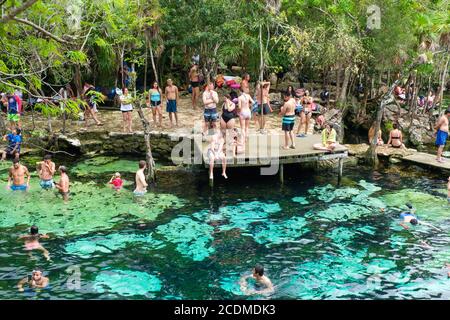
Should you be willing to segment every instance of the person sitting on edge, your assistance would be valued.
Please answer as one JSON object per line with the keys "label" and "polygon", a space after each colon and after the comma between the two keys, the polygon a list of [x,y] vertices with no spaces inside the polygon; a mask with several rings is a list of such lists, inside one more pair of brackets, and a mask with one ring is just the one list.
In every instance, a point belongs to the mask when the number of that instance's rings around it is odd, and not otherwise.
{"label": "person sitting on edge", "polygon": [[223,151],[223,149],[225,142],[221,130],[219,130],[214,122],[211,122],[210,129],[213,129],[213,134],[210,138],[210,143],[208,147],[207,153],[207,157],[209,161],[209,179],[212,180],[213,178],[213,174],[214,164],[216,160],[222,160],[222,176],[226,179],[228,178],[226,174],[226,157]]}
{"label": "person sitting on edge", "polygon": [[417,215],[415,213],[416,211],[414,207],[409,203],[407,203],[406,206],[408,209],[408,211],[400,213],[400,218],[402,221],[401,220],[400,224],[404,229],[408,229],[408,227],[405,223],[409,223],[414,226],[415,226],[419,224],[431,227],[439,231],[443,231],[442,230],[428,223],[422,221],[418,219]]}
{"label": "person sitting on edge", "polygon": [[[374,123],[369,130],[368,135],[369,140],[369,144],[371,144],[373,139],[375,135],[375,123]],[[377,141],[377,146],[381,146],[384,145],[384,142],[382,138],[382,133],[381,128],[378,132]]]}
{"label": "person sitting on edge", "polygon": [[[295,113],[296,103],[293,97],[291,92],[284,92],[284,99],[285,103],[281,109],[280,114],[283,115],[282,124],[282,129],[284,132],[285,138],[285,142],[282,148],[285,150],[290,149],[295,149],[295,144],[293,131],[295,123]],[[289,147],[289,140],[292,143]]]}
{"label": "person sitting on edge", "polygon": [[19,281],[17,285],[18,289],[18,291],[23,292],[24,290],[23,286],[26,284],[31,288],[44,288],[48,286],[49,282],[49,278],[43,276],[43,272],[41,269],[37,268],[37,269],[33,270],[31,275]]}
{"label": "person sitting on edge", "polygon": [[21,239],[25,241],[24,245],[26,251],[38,250],[42,251],[45,258],[49,261],[50,259],[49,252],[40,244],[39,240],[42,239],[48,239],[49,237],[48,235],[44,234],[40,234],[37,226],[33,225],[30,229],[30,233],[29,234],[20,236],[19,239]]}
{"label": "person sitting on edge", "polygon": [[147,191],[147,188],[148,184],[147,184],[144,172],[147,167],[147,165],[146,161],[142,160],[140,161],[139,162],[139,168],[135,176],[136,188],[133,192],[135,196],[140,196],[138,197],[144,196]]}
{"label": "person sitting on edge", "polygon": [[[240,281],[240,287],[242,292],[247,295],[256,294],[270,294],[274,292],[274,287],[271,281],[268,277],[264,275],[264,269],[261,265],[256,265],[252,271],[252,274],[243,276]],[[247,281],[250,277],[256,280],[255,289],[249,289]]]}
{"label": "person sitting on edge", "polygon": [[112,177],[109,182],[109,184],[112,184],[114,190],[119,191],[121,190],[123,185],[123,181],[119,172],[116,172]]}
{"label": "person sitting on edge", "polygon": [[241,154],[245,153],[245,139],[241,133],[240,134],[236,128],[235,128],[233,132],[234,132],[233,141],[231,145],[233,152],[233,157],[235,157],[239,154]]}
{"label": "person sitting on edge", "polygon": [[387,145],[390,146],[392,146],[394,148],[405,148],[405,146],[403,143],[403,138],[402,133],[398,128],[398,124],[394,123],[393,125],[393,129],[390,133],[389,138]]}
{"label": "person sitting on edge", "polygon": [[61,175],[59,183],[55,183],[55,187],[58,189],[64,200],[66,202],[68,201],[69,193],[70,182],[67,173],[67,168],[64,166],[60,166],[59,169],[60,175]]}
{"label": "person sitting on edge", "polygon": [[7,156],[9,156],[15,159],[19,159],[20,154],[21,142],[22,144],[21,130],[18,128],[14,128],[11,133],[6,135],[3,137],[3,141],[7,141],[8,142],[8,146],[7,147],[2,153],[1,159],[2,161],[6,160]]}
{"label": "person sitting on edge", "polygon": [[449,134],[449,124],[450,112],[450,108],[448,108],[445,112],[439,119],[435,128],[436,132],[436,143],[435,143],[438,148],[436,161],[440,162],[441,163],[445,162],[445,161],[442,156],[443,151]]}
{"label": "person sitting on edge", "polygon": [[322,143],[314,144],[313,147],[314,149],[319,150],[332,151],[336,148],[337,144],[337,134],[335,129],[329,123],[325,123],[325,128],[322,132]]}
{"label": "person sitting on edge", "polygon": [[43,161],[38,163],[37,166],[37,171],[40,179],[40,184],[41,188],[46,190],[54,188],[54,184],[53,177],[56,171],[56,167],[54,162],[51,161],[51,155],[45,155]]}
{"label": "person sitting on edge", "polygon": [[[29,189],[30,177],[31,177],[27,167],[21,165],[18,159],[15,159],[11,162],[13,162],[13,166],[11,167],[9,171],[8,182],[8,189],[11,189],[13,191],[26,191]],[[27,181],[25,184],[25,176],[27,176]]]}

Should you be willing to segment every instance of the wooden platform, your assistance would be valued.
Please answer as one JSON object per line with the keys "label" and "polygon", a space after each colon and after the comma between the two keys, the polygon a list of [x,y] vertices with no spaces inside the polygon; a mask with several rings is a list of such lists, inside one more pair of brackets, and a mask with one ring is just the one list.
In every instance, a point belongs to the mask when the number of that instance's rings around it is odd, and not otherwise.
{"label": "wooden platform", "polygon": [[[295,138],[295,142],[296,148],[287,150],[281,148],[284,144],[284,135],[279,134],[265,135],[257,134],[259,135],[250,136],[249,141],[246,145],[246,149],[244,154],[237,155],[235,158],[231,155],[227,155],[227,167],[256,167],[269,166],[277,162],[281,165],[286,164],[327,160],[334,159],[342,159],[348,157],[347,147],[340,145],[332,152],[329,152],[313,149],[312,144],[321,143],[321,135],[311,135],[304,138]],[[205,167],[209,167],[209,161],[207,156],[208,142],[202,142],[201,144],[197,142],[196,149],[202,152],[203,163]],[[221,166],[220,161],[216,161],[215,166]]]}
{"label": "wooden platform", "polygon": [[411,155],[403,157],[402,160],[414,163],[421,165],[435,168],[439,169],[450,170],[450,159],[446,159],[446,162],[442,163],[436,161],[436,155],[429,154],[420,152],[418,152]]}

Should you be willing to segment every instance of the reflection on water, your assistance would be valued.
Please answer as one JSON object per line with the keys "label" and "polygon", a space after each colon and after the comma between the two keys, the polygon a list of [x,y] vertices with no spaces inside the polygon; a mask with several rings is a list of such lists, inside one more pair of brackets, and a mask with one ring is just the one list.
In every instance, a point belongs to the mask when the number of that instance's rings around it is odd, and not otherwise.
{"label": "reflection on water", "polygon": [[[450,298],[446,264],[450,262],[450,209],[446,200],[444,178],[421,173],[406,175],[388,168],[374,172],[368,169],[349,170],[340,188],[335,186],[332,174],[320,175],[292,170],[291,178],[282,186],[277,183],[276,177],[256,179],[238,177],[239,172],[230,171],[230,181],[219,183],[211,191],[202,179],[190,186],[179,184],[157,189],[139,200],[132,196],[135,160],[103,157],[75,163],[70,174],[73,180],[70,202],[66,205],[54,191],[40,191],[36,177],[32,178],[32,187],[29,193],[12,193],[4,188],[0,190],[0,296],[7,299],[259,299],[259,296],[244,297],[238,283],[240,277],[258,263],[263,265],[277,290],[270,298],[307,299],[361,299]],[[41,242],[50,252],[52,261],[47,262],[40,252],[27,253],[17,238],[33,224],[39,225],[41,233],[50,233],[50,239]],[[14,286],[36,266],[41,266],[50,279],[51,287],[47,290],[18,292]],[[398,223],[398,215],[408,201],[416,207],[419,218],[439,227],[442,232],[426,226],[419,226],[404,230]],[[127,182],[122,192],[116,193],[107,185],[111,172],[120,171]],[[4,183],[7,169],[2,167],[0,172]]]}

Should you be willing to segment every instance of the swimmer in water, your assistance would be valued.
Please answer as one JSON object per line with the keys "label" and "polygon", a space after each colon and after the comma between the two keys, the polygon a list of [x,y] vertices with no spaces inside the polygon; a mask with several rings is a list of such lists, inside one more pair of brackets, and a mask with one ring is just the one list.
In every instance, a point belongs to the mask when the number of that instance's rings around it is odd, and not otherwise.
{"label": "swimmer in water", "polygon": [[49,237],[48,235],[39,233],[38,227],[33,225],[30,229],[30,233],[29,234],[20,236],[19,239],[21,239],[25,241],[24,246],[25,246],[25,250],[30,251],[30,256],[32,250],[38,250],[42,251],[45,258],[49,261],[50,259],[49,252],[40,244],[39,239],[48,239]]}
{"label": "swimmer in water", "polygon": [[23,293],[24,289],[23,287],[26,283],[31,288],[44,288],[48,286],[49,282],[49,278],[43,276],[43,273],[41,269],[36,269],[32,271],[32,275],[22,279],[17,285],[19,291]]}
{"label": "swimmer in water", "polygon": [[[241,278],[240,283],[241,291],[247,295],[256,294],[270,294],[274,292],[274,287],[272,283],[268,277],[264,275],[264,268],[259,265],[255,266],[255,267],[250,275],[245,275]],[[247,279],[254,278],[256,281],[255,289],[248,289]]]}
{"label": "swimmer in water", "polygon": [[402,212],[400,215],[400,219],[402,219],[402,223],[401,221],[400,224],[403,228],[408,229],[407,223],[409,223],[414,226],[419,224],[431,227],[439,231],[443,231],[442,230],[428,223],[422,221],[418,219],[418,218],[415,214],[415,209],[412,205],[408,203],[406,205],[409,210],[406,212]]}

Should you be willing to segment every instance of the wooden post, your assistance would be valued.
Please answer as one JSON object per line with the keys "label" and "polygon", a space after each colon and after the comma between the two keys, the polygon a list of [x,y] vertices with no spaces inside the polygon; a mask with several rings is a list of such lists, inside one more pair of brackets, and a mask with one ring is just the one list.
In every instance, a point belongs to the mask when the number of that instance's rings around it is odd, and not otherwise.
{"label": "wooden post", "polygon": [[341,183],[343,171],[343,158],[339,158],[338,165],[338,185],[342,184]]}
{"label": "wooden post", "polygon": [[283,185],[284,181],[284,165],[282,164],[280,164],[279,173],[280,183],[282,183]]}

